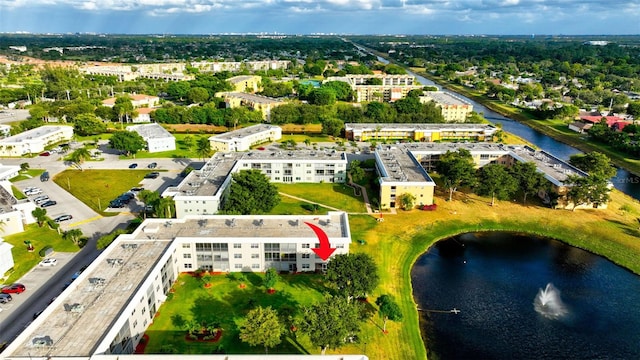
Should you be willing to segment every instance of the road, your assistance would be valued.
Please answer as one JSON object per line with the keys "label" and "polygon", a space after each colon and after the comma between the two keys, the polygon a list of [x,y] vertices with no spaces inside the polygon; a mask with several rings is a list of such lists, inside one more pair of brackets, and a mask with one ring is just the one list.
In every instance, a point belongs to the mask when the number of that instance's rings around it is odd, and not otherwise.
{"label": "road", "polygon": [[[59,215],[66,214],[72,215],[74,219],[60,223],[63,231],[78,227],[89,240],[88,244],[78,253],[55,253],[51,256],[59,260],[55,267],[36,267],[18,281],[28,288],[23,294],[13,294],[13,300],[8,304],[0,304],[0,344],[5,341],[10,342],[33,320],[34,313],[41,311],[50,303],[51,299],[59,295],[74,273],[83,266],[91,263],[100,253],[96,248],[96,240],[104,234],[112,233],[116,228],[125,228],[135,216],[133,213],[141,210],[142,204],[137,202],[131,202],[128,208],[113,210],[121,213],[116,216],[104,217],[94,211],[52,181],[41,182],[38,177],[17,182],[13,184],[20,189],[30,186],[38,187],[53,200],[57,201],[56,205],[47,208],[48,216],[54,218]],[[103,161],[87,161],[82,165],[84,169],[127,169],[132,162],[138,163],[138,168],[146,169],[149,163],[154,162],[158,164],[157,170],[167,170],[161,172],[161,176],[155,179],[144,179],[141,184],[145,189],[162,191],[166,188],[177,184],[180,180],[180,172],[192,162],[197,168],[201,165],[194,159],[149,159],[121,160],[103,144]],[[52,177],[70,167],[64,163],[60,155],[54,154],[50,156],[37,156],[33,158],[10,158],[0,159],[0,163],[10,165],[19,165],[26,162],[33,168],[46,169]]]}

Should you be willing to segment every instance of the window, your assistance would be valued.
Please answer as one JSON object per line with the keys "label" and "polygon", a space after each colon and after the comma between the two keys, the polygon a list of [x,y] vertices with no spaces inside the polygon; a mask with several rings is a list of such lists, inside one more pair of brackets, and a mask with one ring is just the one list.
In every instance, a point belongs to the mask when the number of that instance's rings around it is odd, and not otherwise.
{"label": "window", "polygon": [[190,269],[192,268],[192,264],[190,263],[185,263],[184,266],[185,269]]}
{"label": "window", "polygon": [[488,160],[489,158],[489,154],[481,154],[481,160]]}
{"label": "window", "polygon": [[302,269],[305,270],[309,270],[310,268],[310,264],[302,264]]}
{"label": "window", "polygon": [[341,249],[345,248],[344,247],[344,244],[338,244],[337,243],[336,248]]}
{"label": "window", "polygon": [[182,246],[182,248],[191,248],[190,243],[183,243]]}
{"label": "window", "polygon": [[260,264],[252,264],[251,267],[253,269],[258,269],[260,268]]}
{"label": "window", "polygon": [[302,244],[302,246],[300,246],[304,249],[306,249],[310,248],[310,244],[306,243],[308,244]]}
{"label": "window", "polygon": [[254,254],[251,254],[251,258],[253,259],[257,259],[261,256],[260,255],[256,253],[252,253]]}
{"label": "window", "polygon": [[234,253],[234,259],[242,259],[242,254],[240,253]]}
{"label": "window", "polygon": [[257,248],[259,248],[259,244],[257,243],[252,243],[251,246],[252,249]]}
{"label": "window", "polygon": [[240,249],[242,246],[242,244],[238,243],[234,243],[233,248],[236,249]]}
{"label": "window", "polygon": [[185,253],[184,255],[183,253],[183,258],[185,259],[189,259],[191,258],[191,254],[189,253]]}
{"label": "window", "polygon": [[235,264],[234,267],[236,269],[242,269],[242,264]]}
{"label": "window", "polygon": [[138,320],[134,321],[133,325],[134,329],[136,327],[138,322],[136,321]]}
{"label": "window", "polygon": [[310,253],[303,253],[302,255],[302,259],[310,259]]}

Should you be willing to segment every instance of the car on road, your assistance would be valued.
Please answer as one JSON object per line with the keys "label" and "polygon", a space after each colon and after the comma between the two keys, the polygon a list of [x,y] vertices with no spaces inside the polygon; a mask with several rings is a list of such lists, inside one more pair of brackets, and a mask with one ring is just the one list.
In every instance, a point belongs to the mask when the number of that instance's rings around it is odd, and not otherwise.
{"label": "car on road", "polygon": [[9,294],[1,293],[0,296],[0,303],[7,303],[11,301],[12,300],[12,296]]}
{"label": "car on road", "polygon": [[53,206],[57,204],[57,202],[53,200],[49,200],[39,205],[43,208]]}
{"label": "car on road", "polygon": [[149,164],[148,167],[150,169],[154,169],[156,168],[158,164],[155,162],[153,162]]}
{"label": "car on road", "polygon": [[40,175],[40,180],[43,182],[48,181],[50,178],[49,172],[46,171],[44,172]]}
{"label": "car on road", "polygon": [[39,264],[39,266],[44,266],[42,267],[49,266],[55,266],[57,263],[57,259],[53,258],[49,258],[42,260]]}
{"label": "car on road", "polygon": [[146,174],[144,177],[144,178],[149,179],[155,179],[160,176],[159,172],[153,172]]}
{"label": "car on road", "polygon": [[66,215],[61,215],[55,218],[54,221],[57,223],[59,223],[63,221],[71,220],[73,218],[72,215],[68,214],[64,214]]}
{"label": "car on road", "polygon": [[20,293],[24,292],[27,288],[22,284],[18,283],[14,283],[12,284],[7,286],[1,287],[0,292],[1,292],[5,294],[16,293]]}
{"label": "car on road", "polygon": [[131,164],[129,165],[129,169],[133,169],[137,168],[138,164],[136,163]]}

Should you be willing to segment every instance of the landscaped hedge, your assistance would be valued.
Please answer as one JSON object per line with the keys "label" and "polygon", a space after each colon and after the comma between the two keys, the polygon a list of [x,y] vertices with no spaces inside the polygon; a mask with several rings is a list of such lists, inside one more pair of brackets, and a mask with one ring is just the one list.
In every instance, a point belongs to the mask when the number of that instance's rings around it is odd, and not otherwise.
{"label": "landscaped hedge", "polygon": [[48,245],[47,245],[39,251],[39,255],[42,257],[44,257],[53,252],[54,251],[52,246]]}

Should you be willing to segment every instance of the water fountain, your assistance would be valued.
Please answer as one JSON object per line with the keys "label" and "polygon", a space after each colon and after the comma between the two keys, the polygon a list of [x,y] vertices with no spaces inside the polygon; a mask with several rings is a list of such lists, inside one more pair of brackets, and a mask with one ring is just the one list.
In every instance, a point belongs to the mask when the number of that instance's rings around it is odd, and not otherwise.
{"label": "water fountain", "polygon": [[539,289],[538,293],[534,301],[534,309],[540,314],[549,319],[557,319],[563,316],[568,312],[560,297],[560,292],[549,282],[544,289]]}

